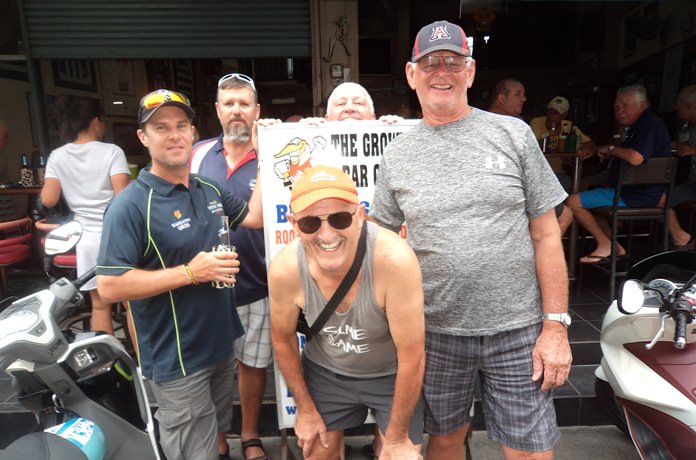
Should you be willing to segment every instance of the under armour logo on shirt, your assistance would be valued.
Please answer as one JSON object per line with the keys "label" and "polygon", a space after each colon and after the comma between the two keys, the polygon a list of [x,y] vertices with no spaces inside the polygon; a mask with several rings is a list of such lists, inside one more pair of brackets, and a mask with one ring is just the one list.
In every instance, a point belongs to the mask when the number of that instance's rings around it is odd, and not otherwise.
{"label": "under armour logo on shirt", "polygon": [[[505,157],[501,155],[498,155],[497,159],[497,163],[498,169],[504,169],[505,167]],[[494,159],[491,157],[487,157],[485,160],[485,168],[490,169],[494,168]]]}

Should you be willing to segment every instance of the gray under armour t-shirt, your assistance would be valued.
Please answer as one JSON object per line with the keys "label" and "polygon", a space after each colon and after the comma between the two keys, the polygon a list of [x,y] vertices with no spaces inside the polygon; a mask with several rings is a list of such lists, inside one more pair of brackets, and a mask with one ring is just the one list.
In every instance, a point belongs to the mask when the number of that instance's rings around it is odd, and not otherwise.
{"label": "gray under armour t-shirt", "polygon": [[529,126],[519,119],[474,109],[468,116],[446,125],[430,126],[423,123],[394,139],[384,151],[370,215],[394,231],[406,222],[407,240],[416,252],[423,274],[425,301],[426,329],[431,332],[468,336],[488,335],[541,322],[541,302],[536,273],[535,254],[529,230],[529,221],[551,210],[567,196],[540,150]]}

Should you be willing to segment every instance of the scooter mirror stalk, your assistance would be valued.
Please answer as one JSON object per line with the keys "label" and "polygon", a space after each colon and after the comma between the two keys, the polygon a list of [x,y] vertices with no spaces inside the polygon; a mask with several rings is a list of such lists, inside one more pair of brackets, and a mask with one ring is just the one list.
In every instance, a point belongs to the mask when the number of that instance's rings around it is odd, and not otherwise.
{"label": "scooter mirror stalk", "polygon": [[635,314],[641,309],[645,301],[643,285],[640,281],[631,279],[624,282],[621,288],[617,301],[618,310],[625,314]]}

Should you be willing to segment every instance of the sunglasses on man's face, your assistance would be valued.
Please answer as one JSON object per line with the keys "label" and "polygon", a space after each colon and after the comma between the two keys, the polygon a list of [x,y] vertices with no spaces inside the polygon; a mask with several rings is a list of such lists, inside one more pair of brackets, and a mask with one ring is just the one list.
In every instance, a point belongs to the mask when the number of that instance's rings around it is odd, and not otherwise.
{"label": "sunglasses on man's face", "polygon": [[173,101],[182,103],[190,107],[190,102],[188,98],[181,93],[167,90],[158,90],[146,95],[141,102],[141,107],[144,109],[152,109],[164,104],[162,103]]}
{"label": "sunglasses on man's face", "polygon": [[462,71],[469,59],[467,56],[443,56],[429,55],[417,61],[417,64],[422,71],[429,73],[436,71],[440,66],[440,62],[444,63],[447,72],[456,73]]}
{"label": "sunglasses on man's face", "polygon": [[256,91],[255,85],[253,79],[243,74],[239,73],[232,73],[225,75],[219,79],[218,84],[219,89],[226,82],[232,79],[236,79],[247,83],[251,86],[254,91]]}
{"label": "sunglasses on man's face", "polygon": [[[343,230],[347,228],[352,224],[353,218],[357,211],[357,207],[352,213],[345,211],[317,216],[308,216],[300,218],[296,222],[301,232],[308,234],[313,234],[319,230],[323,221],[327,221],[331,227],[337,230]],[[323,219],[322,216],[326,216]]]}

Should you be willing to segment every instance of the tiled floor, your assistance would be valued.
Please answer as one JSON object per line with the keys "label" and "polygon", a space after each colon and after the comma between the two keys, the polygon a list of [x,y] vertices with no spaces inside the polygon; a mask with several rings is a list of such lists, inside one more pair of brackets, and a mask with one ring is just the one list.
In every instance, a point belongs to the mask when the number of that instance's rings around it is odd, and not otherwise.
{"label": "tiled floor", "polygon": [[[608,305],[607,280],[605,276],[586,269],[580,290],[571,283],[571,294],[570,303],[573,322],[569,334],[574,360],[569,380],[566,385],[556,390],[554,394],[559,424],[563,426],[588,425],[599,425],[611,423],[604,416],[597,404],[594,394],[594,371],[600,361],[601,355],[599,344],[599,339],[602,317]],[[3,375],[0,380],[0,425],[13,427],[12,433],[3,431],[0,441],[0,450],[20,432],[31,430],[34,418],[18,404],[10,387],[10,380]],[[262,414],[261,431],[263,435],[277,435],[277,429],[273,374],[270,370],[266,389],[266,398],[268,403],[264,405]],[[33,291],[44,282],[41,275],[19,277],[9,286],[13,293],[19,295]],[[478,402],[475,411],[475,428],[483,429],[482,411]],[[239,408],[237,407],[232,432],[239,430]],[[364,430],[355,430],[358,434]]]}

